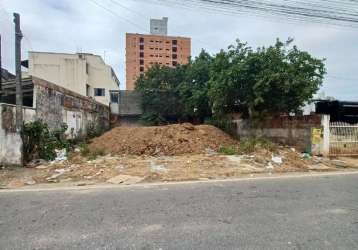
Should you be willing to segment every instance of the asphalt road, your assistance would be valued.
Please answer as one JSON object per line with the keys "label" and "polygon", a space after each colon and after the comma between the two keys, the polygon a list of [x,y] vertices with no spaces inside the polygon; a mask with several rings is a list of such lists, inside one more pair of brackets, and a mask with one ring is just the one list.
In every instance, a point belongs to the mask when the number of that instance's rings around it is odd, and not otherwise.
{"label": "asphalt road", "polygon": [[158,249],[358,249],[358,174],[353,175],[249,180],[224,182],[180,184],[161,186],[131,187],[102,189],[23,192],[0,192],[0,249]]}

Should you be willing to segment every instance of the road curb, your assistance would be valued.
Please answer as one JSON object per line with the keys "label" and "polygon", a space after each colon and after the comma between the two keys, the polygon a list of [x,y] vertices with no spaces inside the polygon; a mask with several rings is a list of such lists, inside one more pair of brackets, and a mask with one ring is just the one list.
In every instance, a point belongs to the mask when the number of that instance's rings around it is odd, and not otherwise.
{"label": "road curb", "polygon": [[81,186],[41,187],[33,187],[14,189],[6,189],[0,190],[0,194],[3,193],[29,192],[60,191],[94,190],[113,189],[143,188],[167,186],[179,185],[198,184],[202,184],[236,182],[263,180],[288,179],[318,177],[333,176],[354,175],[358,175],[358,171],[334,171],[336,172],[314,173],[294,173],[265,176],[257,176],[237,178],[226,179],[208,180],[186,181],[173,182],[151,183],[142,183],[130,185],[98,184],[93,185]]}

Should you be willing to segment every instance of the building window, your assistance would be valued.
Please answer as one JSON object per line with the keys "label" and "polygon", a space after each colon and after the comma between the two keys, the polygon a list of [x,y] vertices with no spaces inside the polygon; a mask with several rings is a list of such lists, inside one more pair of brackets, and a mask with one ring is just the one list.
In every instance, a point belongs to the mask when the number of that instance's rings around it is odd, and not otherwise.
{"label": "building window", "polygon": [[140,72],[144,72],[144,67],[140,67]]}
{"label": "building window", "polygon": [[173,52],[177,52],[177,47],[173,47],[172,50]]}
{"label": "building window", "polygon": [[88,76],[89,72],[89,65],[90,64],[86,63],[86,73]]}
{"label": "building window", "polygon": [[111,90],[110,95],[111,104],[112,103],[118,103],[119,99],[119,93],[117,92],[112,92]]}
{"label": "building window", "polygon": [[172,57],[173,59],[177,59],[177,54],[173,54]]}
{"label": "building window", "polygon": [[144,65],[144,60],[142,58],[140,61],[140,65]]}
{"label": "building window", "polygon": [[173,66],[177,66],[177,62],[175,61],[173,61],[172,64]]}
{"label": "building window", "polygon": [[140,50],[144,50],[144,45],[140,45]]}
{"label": "building window", "polygon": [[144,43],[144,38],[142,37],[140,37],[140,43]]}
{"label": "building window", "polygon": [[86,96],[90,96],[90,87],[87,83],[86,86]]}
{"label": "building window", "polygon": [[103,88],[94,88],[94,96],[105,96],[105,89]]}
{"label": "building window", "polygon": [[140,52],[140,58],[144,58],[144,52]]}
{"label": "building window", "polygon": [[177,40],[172,40],[172,44],[175,45],[177,45]]}

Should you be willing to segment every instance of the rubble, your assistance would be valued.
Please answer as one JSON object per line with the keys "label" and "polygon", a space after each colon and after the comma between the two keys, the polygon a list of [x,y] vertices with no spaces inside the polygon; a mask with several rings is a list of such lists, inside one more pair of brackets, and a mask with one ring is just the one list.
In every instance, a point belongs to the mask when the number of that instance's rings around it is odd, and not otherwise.
{"label": "rubble", "polygon": [[168,169],[163,165],[159,165],[155,164],[152,160],[150,163],[150,167],[152,172],[168,172]]}
{"label": "rubble", "polygon": [[271,161],[276,164],[281,165],[283,162],[282,157],[278,156],[272,156]]}
{"label": "rubble", "polygon": [[120,184],[129,185],[138,183],[144,180],[144,178],[142,177],[126,175],[119,175],[107,180],[108,183],[115,184]]}
{"label": "rubble", "polygon": [[191,124],[185,123],[165,126],[149,127],[118,127],[93,140],[89,147],[91,152],[102,151],[116,155],[121,155],[125,154],[134,155],[172,155],[195,154],[206,153],[210,149],[216,151],[223,145],[229,146],[238,144],[238,142],[222,131],[214,126],[204,125],[195,126]]}
{"label": "rubble", "polygon": [[347,162],[340,160],[331,160],[331,163],[338,167],[340,167],[345,168],[350,166],[348,165]]}
{"label": "rubble", "polygon": [[44,166],[49,163],[45,160],[41,159],[35,159],[31,161],[25,166],[28,168],[38,168],[40,166]]}

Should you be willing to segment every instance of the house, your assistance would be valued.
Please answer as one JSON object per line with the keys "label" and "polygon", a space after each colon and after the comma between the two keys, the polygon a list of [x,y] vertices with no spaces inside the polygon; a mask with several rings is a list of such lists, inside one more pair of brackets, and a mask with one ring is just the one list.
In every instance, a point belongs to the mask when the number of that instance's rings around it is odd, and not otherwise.
{"label": "house", "polygon": [[8,71],[2,68],[0,69],[1,71],[1,80],[2,82],[7,81],[13,79],[15,79],[15,75],[12,74]]}
{"label": "house", "polygon": [[115,92],[119,90],[119,85],[120,83],[115,73],[111,67],[105,63],[101,56],[85,53],[69,54],[65,53],[37,52],[31,51],[33,52],[29,52],[29,58],[27,63],[28,67],[28,75],[42,79],[74,92],[83,96],[90,97],[103,104],[108,105],[111,101],[111,92]]}

